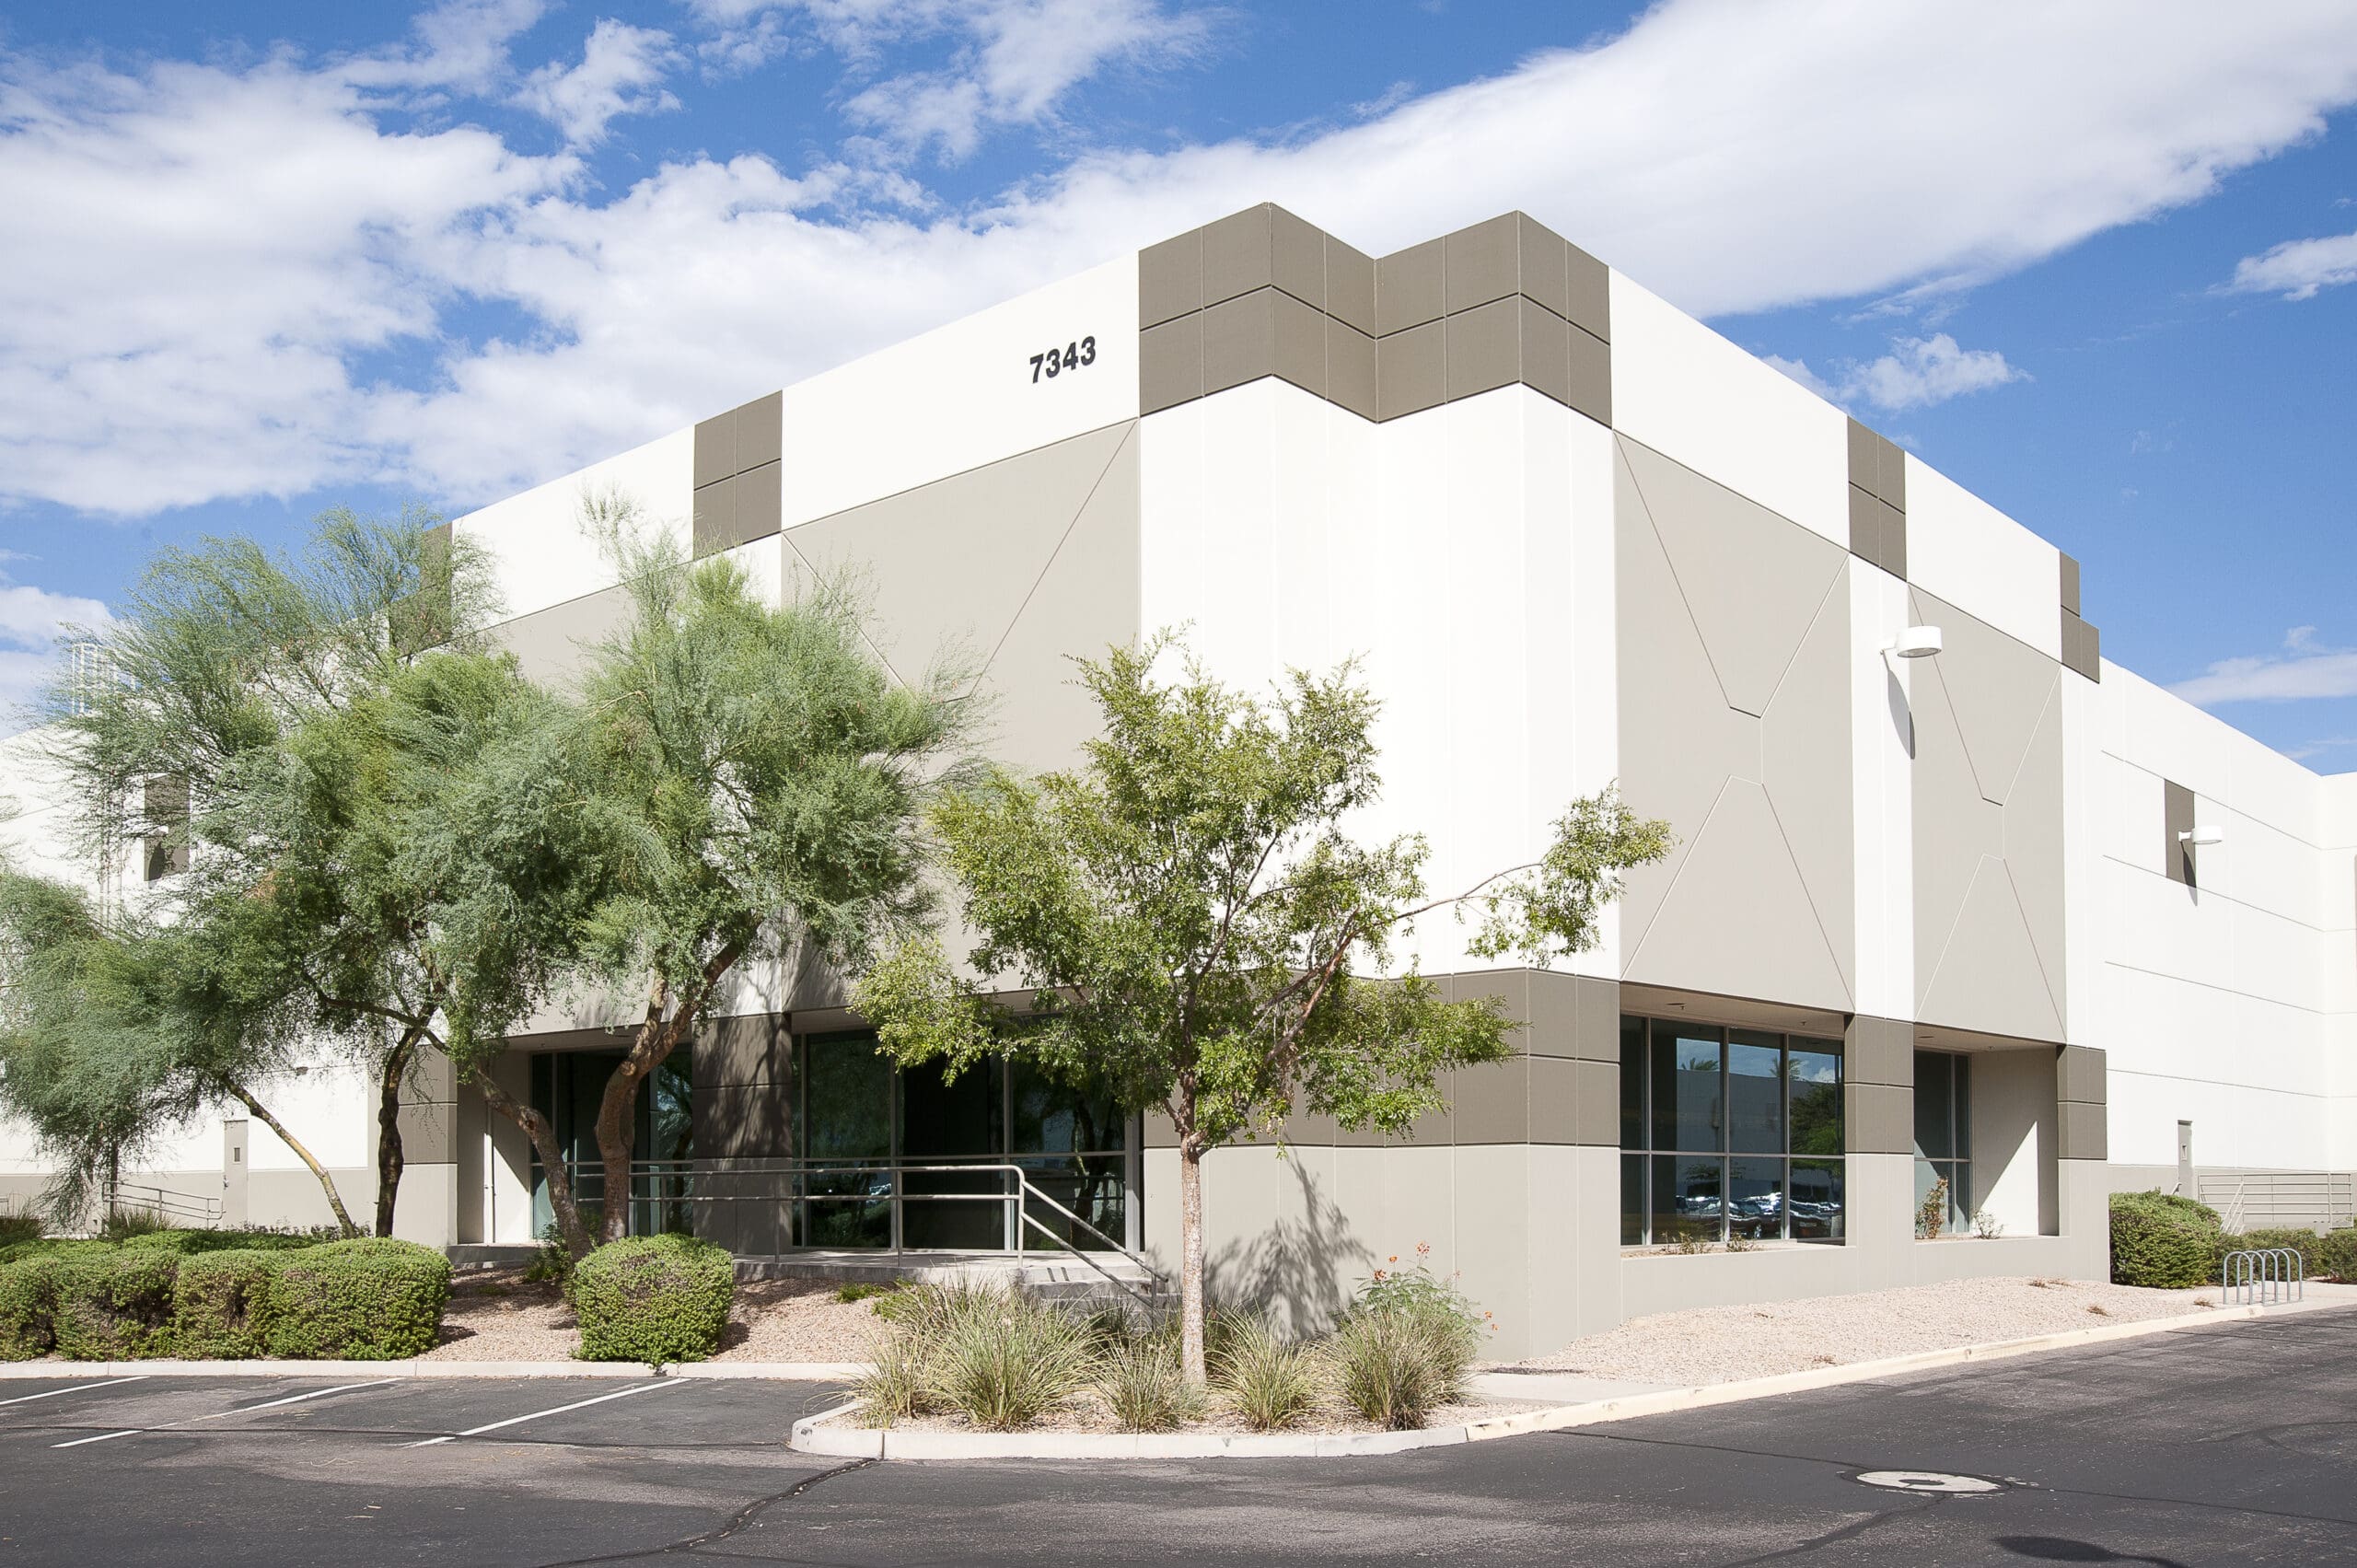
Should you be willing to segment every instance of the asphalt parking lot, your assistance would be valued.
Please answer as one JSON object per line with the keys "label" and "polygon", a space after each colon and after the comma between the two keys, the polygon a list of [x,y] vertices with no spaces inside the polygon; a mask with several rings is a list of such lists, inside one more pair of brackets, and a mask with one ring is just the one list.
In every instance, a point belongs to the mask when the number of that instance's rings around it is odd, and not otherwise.
{"label": "asphalt parking lot", "polygon": [[[1152,1464],[853,1464],[802,1458],[783,1448],[792,1421],[839,1398],[828,1385],[705,1380],[41,1379],[0,1384],[0,1563],[538,1565],[713,1560],[834,1564],[1421,1562],[1648,1564],[2357,1563],[2357,1312],[2334,1310],[1597,1427],[1376,1459]],[[1975,1491],[1892,1491],[1858,1479],[1878,1469],[1956,1474]]]}

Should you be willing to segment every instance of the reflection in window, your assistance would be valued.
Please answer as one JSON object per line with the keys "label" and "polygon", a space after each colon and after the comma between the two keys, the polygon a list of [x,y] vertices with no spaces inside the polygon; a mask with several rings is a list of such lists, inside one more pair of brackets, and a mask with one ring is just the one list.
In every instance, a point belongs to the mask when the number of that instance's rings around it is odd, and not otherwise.
{"label": "reflection in window", "polygon": [[1844,1180],[1840,1045],[1838,1041],[1625,1016],[1622,1021],[1622,1244],[1632,1245],[1723,1241],[1729,1237],[1838,1243],[1844,1239]]}
{"label": "reflection in window", "polygon": [[1953,1234],[1967,1229],[1974,1210],[1969,1119],[1971,1058],[1964,1054],[1918,1050],[1914,1054],[1915,1194],[1918,1234],[1928,1231],[1922,1221],[1923,1206],[1940,1182],[1947,1183],[1943,1230]]}

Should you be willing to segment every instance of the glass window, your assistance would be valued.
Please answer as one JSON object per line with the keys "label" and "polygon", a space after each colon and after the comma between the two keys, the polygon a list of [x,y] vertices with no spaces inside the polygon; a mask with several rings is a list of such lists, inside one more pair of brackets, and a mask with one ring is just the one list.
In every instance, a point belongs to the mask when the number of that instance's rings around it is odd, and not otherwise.
{"label": "glass window", "polygon": [[1943,1159],[1955,1157],[1951,1064],[1956,1057],[1948,1053],[1919,1051],[1914,1053],[1915,1080],[1913,1096],[1915,1152],[1920,1158]]}
{"label": "glass window", "polygon": [[1728,1037],[1726,1062],[1730,1150],[1736,1153],[1783,1153],[1786,1148],[1783,1109],[1783,1051],[1781,1037],[1733,1030]]}
{"label": "glass window", "polygon": [[[1959,1234],[1967,1228],[1975,1209],[1970,1156],[1970,1057],[1959,1053],[1919,1051],[1914,1053],[1917,1231],[1919,1237],[1931,1238],[1936,1234]],[[1946,1193],[1943,1202],[1929,1201],[1944,1182]]]}
{"label": "glass window", "polygon": [[891,1244],[892,1075],[889,1063],[877,1053],[872,1034],[811,1036],[803,1046],[805,1100],[803,1153],[811,1165],[802,1178],[806,1202],[801,1233],[805,1245],[827,1248],[888,1248]]}
{"label": "glass window", "polygon": [[1653,1147],[1664,1150],[1713,1150],[1724,1148],[1722,1108],[1721,1040],[1717,1031],[1699,1031],[1677,1025],[1655,1021],[1652,1028],[1653,1055],[1652,1091]]}
{"label": "glass window", "polygon": [[1836,1040],[1623,1016],[1621,1040],[1622,1244],[1628,1246],[1743,1238],[1840,1243],[1845,1237],[1841,1045]]}

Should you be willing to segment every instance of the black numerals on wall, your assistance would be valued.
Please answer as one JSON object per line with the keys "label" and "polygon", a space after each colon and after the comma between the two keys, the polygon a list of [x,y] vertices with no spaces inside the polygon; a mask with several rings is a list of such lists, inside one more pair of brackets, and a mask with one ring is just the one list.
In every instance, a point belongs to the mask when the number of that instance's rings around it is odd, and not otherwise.
{"label": "black numerals on wall", "polygon": [[1066,371],[1073,371],[1094,365],[1097,355],[1097,341],[1092,334],[1069,343],[1061,351],[1051,348],[1030,356],[1032,381],[1036,384],[1044,377],[1052,378]]}

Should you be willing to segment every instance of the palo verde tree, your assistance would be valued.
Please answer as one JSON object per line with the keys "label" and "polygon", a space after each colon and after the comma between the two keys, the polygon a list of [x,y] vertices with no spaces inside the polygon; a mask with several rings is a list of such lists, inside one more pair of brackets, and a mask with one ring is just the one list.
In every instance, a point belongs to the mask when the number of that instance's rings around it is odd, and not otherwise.
{"label": "palo verde tree", "polygon": [[[478,558],[421,514],[382,522],[335,510],[319,517],[301,554],[279,555],[247,539],[214,539],[158,552],[106,629],[83,633],[87,655],[48,696],[48,751],[64,781],[85,856],[101,868],[128,869],[123,895],[98,905],[97,915],[171,991],[176,1005],[160,1016],[181,1033],[180,1057],[190,1083],[239,1085],[250,1113],[288,1136],[254,1094],[296,1045],[343,1050],[375,1076],[379,1093],[378,1232],[389,1234],[403,1161],[398,1119],[401,1092],[427,1033],[414,1024],[419,923],[404,918],[375,869],[383,815],[372,809],[391,758],[370,750],[366,712],[427,649],[462,649],[489,610],[488,576]],[[290,1138],[319,1179],[340,1221],[350,1223],[331,1176]]]}
{"label": "palo verde tree", "polygon": [[[1666,823],[1637,819],[1612,791],[1569,803],[1541,856],[1445,898],[1428,894],[1420,836],[1362,844],[1348,832],[1350,816],[1377,799],[1376,703],[1347,664],[1323,678],[1296,672],[1266,702],[1238,693],[1187,661],[1182,679],[1158,681],[1153,669],[1172,644],[1165,637],[1079,667],[1103,717],[1082,767],[1028,780],[1005,771],[946,796],[933,816],[979,944],[964,979],[932,937],[902,943],[866,971],[855,996],[888,1055],[904,1065],[938,1061],[952,1074],[993,1053],[1026,1054],[1052,1074],[1109,1086],[1132,1109],[1160,1109],[1177,1134],[1181,1225],[1182,1355],[1188,1377],[1205,1381],[1202,1158],[1240,1135],[1274,1132],[1297,1105],[1352,1128],[1405,1134],[1418,1117],[1442,1108],[1441,1074],[1513,1055],[1509,1024],[1494,998],[1450,1002],[1394,949],[1417,920],[1449,910],[1479,917],[1469,949],[1485,958],[1517,952],[1535,963],[1587,947],[1625,868],[1661,858],[1672,842]],[[1032,993],[1026,1009],[994,1005],[1010,980]]]}
{"label": "palo verde tree", "polygon": [[580,779],[601,798],[597,819],[613,843],[610,883],[596,896],[577,934],[579,982],[644,998],[627,1049],[602,1093],[596,1128],[604,1183],[601,1240],[624,1233],[637,1099],[650,1075],[693,1030],[745,966],[794,954],[855,970],[877,943],[916,923],[930,908],[923,819],[935,793],[964,777],[957,750],[966,725],[960,672],[942,661],[912,685],[899,682],[870,652],[857,598],[840,583],[814,583],[772,605],[725,556],[692,563],[667,534],[645,528],[626,499],[594,502],[592,521],[610,542],[631,598],[626,623],[593,654],[581,679]]}

